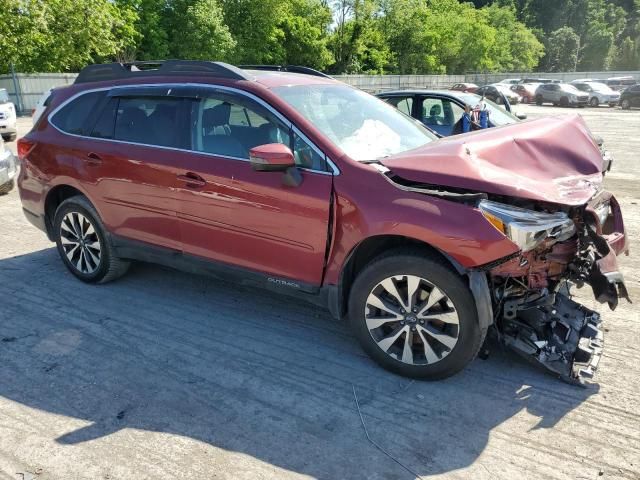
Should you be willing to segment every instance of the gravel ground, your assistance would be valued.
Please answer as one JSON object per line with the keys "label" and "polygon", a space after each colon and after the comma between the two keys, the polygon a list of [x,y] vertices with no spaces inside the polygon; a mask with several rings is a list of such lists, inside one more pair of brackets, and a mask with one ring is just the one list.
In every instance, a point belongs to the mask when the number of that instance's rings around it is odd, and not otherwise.
{"label": "gravel ground", "polygon": [[[84,285],[68,274],[50,242],[23,218],[17,191],[0,198],[0,479],[276,479],[321,478],[412,479],[414,474],[437,479],[640,479],[639,315],[637,307],[624,303],[613,313],[601,307],[607,327],[606,349],[595,384],[586,390],[566,385],[496,347],[488,360],[476,360],[462,373],[443,382],[429,383],[406,380],[381,370],[365,356],[342,324],[332,321],[326,311],[287,298],[139,263],[122,280],[103,286]],[[640,113],[601,108],[579,110],[595,132],[602,135],[617,161],[605,182],[622,203],[634,253],[639,233],[638,153],[640,149]],[[621,258],[631,297],[640,300],[640,256]],[[354,387],[370,437],[397,459],[398,464],[367,441],[354,400]],[[551,107],[519,107],[531,117],[568,112]],[[590,292],[583,289],[578,296],[593,308]],[[23,134],[29,127],[29,119],[20,119]]]}

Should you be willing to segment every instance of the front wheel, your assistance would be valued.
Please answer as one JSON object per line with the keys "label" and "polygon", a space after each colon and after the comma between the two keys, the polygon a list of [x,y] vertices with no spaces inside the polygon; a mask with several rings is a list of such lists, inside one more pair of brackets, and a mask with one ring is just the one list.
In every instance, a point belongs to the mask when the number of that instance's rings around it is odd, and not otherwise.
{"label": "front wheel", "polygon": [[429,257],[422,252],[408,250],[400,250],[376,259],[359,274],[352,287],[349,302],[349,319],[353,330],[364,350],[381,366],[403,376],[433,380],[445,378],[462,370],[478,353],[486,332],[479,326],[475,303],[472,295],[461,276],[438,259]]}
{"label": "front wheel", "polygon": [[599,102],[598,98],[594,97],[590,100],[590,103],[591,107],[597,107],[599,106]]}
{"label": "front wheel", "polygon": [[129,262],[116,256],[113,248],[107,238],[104,227],[96,210],[84,196],[74,196],[63,201],[56,211],[53,226],[53,230],[59,255],[68,269],[79,279],[88,283],[105,283],[115,279],[124,274],[128,268]]}

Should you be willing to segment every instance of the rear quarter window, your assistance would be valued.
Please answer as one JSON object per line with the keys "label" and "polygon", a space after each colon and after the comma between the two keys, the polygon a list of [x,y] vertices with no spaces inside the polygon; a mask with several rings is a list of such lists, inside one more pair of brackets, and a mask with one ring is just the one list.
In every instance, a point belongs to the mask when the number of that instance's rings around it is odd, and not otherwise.
{"label": "rear quarter window", "polygon": [[106,94],[105,90],[98,92],[92,92],[80,95],[65,105],[52,116],[50,121],[58,128],[64,132],[72,134],[83,135],[88,134],[90,126],[88,120]]}

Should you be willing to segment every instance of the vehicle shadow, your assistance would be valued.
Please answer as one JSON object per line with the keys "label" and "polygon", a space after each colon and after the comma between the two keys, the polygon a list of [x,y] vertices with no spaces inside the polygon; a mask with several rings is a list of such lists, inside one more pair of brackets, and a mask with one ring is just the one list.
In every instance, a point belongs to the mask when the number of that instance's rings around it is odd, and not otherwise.
{"label": "vehicle shadow", "polygon": [[[477,360],[459,376],[433,383],[406,380],[380,369],[362,352],[343,324],[332,320],[326,311],[290,298],[145,264],[135,264],[127,277],[102,287],[83,284],[67,273],[53,248],[0,261],[0,396],[46,412],[91,422],[88,426],[71,431],[52,433],[57,443],[72,444],[95,441],[125,428],[181,435],[230,451],[240,452],[289,471],[320,478],[409,478],[407,472],[367,441],[354,400],[354,387],[370,436],[406,467],[421,475],[449,472],[473,464],[487,445],[491,431],[506,421],[523,422],[524,435],[531,426],[515,416],[523,410],[541,418],[536,428],[550,428],[597,390],[570,387],[497,349],[487,361]],[[518,451],[509,454],[511,461],[518,461]]]}

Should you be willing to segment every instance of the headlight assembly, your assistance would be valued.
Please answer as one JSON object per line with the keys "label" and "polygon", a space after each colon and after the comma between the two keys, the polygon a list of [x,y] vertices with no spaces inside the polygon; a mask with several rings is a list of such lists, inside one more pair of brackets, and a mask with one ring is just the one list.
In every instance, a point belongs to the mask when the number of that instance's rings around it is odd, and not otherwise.
{"label": "headlight assembly", "polygon": [[532,250],[547,238],[553,238],[558,241],[563,241],[573,236],[576,230],[574,223],[565,212],[550,213],[540,212],[520,208],[509,205],[486,200],[482,200],[478,206],[484,216],[493,226],[504,234],[525,252]]}

